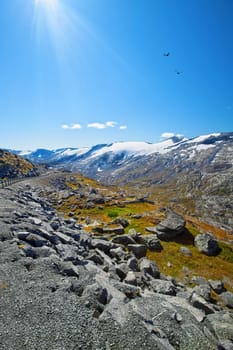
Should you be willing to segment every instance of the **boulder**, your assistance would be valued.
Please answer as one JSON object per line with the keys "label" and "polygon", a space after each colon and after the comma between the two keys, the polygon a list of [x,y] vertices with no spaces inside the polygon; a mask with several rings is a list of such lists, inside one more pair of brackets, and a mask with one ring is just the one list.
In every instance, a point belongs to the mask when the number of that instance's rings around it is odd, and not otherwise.
{"label": "boulder", "polygon": [[91,244],[92,248],[96,249],[96,248],[105,252],[105,253],[109,253],[110,249],[117,248],[117,246],[113,243],[112,242],[100,239],[92,239]]}
{"label": "boulder", "polygon": [[124,227],[125,229],[129,224],[128,220],[126,220],[126,219],[122,217],[118,217],[111,223],[116,224],[118,224]]}
{"label": "boulder", "polygon": [[228,292],[223,292],[220,296],[221,299],[226,306],[230,308],[233,308],[233,293],[226,291]]}
{"label": "boulder", "polygon": [[170,281],[160,280],[154,280],[154,279],[150,281],[150,285],[153,291],[157,293],[168,295],[176,295],[176,288],[174,284]]}
{"label": "boulder", "polygon": [[129,260],[128,258],[127,265],[129,268],[131,270],[135,272],[139,271],[138,261],[135,257],[131,257]]}
{"label": "boulder", "polygon": [[133,271],[129,271],[126,276],[125,280],[124,281],[125,283],[137,286],[137,279],[135,273]]}
{"label": "boulder", "polygon": [[176,213],[173,210],[169,209],[167,211],[167,215],[166,219],[159,223],[156,227],[156,232],[159,239],[167,241],[174,238],[183,232],[185,228],[185,219],[180,215]]}
{"label": "boulder", "polygon": [[201,284],[201,285],[194,287],[193,291],[197,293],[198,295],[202,297],[207,301],[209,302],[211,300],[211,296],[210,294],[211,290],[209,285],[207,284]]}
{"label": "boulder", "polygon": [[129,244],[134,244],[137,242],[130,236],[132,235],[122,235],[118,236],[115,236],[112,240],[112,242],[119,244],[122,244],[126,246]]}
{"label": "boulder", "polygon": [[146,256],[147,249],[146,245],[138,244],[129,244],[128,247],[129,251],[133,251],[132,252],[135,256],[135,257],[139,259],[145,256]]}
{"label": "boulder", "polygon": [[119,235],[124,234],[124,227],[121,225],[118,225],[114,226],[113,227],[111,226],[103,227],[102,232],[105,234],[112,234]]}
{"label": "boulder", "polygon": [[147,241],[147,245],[148,249],[152,251],[160,252],[164,249],[163,248],[158,238],[156,237],[148,236]]}
{"label": "boulder", "polygon": [[154,262],[152,262],[146,258],[142,258],[139,263],[139,267],[140,271],[146,273],[144,274],[149,274],[151,276],[155,278],[159,278],[160,276],[160,272],[157,266]]}
{"label": "boulder", "polygon": [[110,256],[117,259],[118,261],[123,260],[126,258],[127,254],[121,247],[116,247],[118,248],[114,248],[110,250]]}
{"label": "boulder", "polygon": [[203,233],[205,234],[198,234],[195,238],[194,243],[198,250],[203,253],[209,256],[216,256],[220,251],[220,249],[218,243],[216,239],[213,235],[208,233]]}
{"label": "boulder", "polygon": [[220,294],[224,292],[225,290],[225,288],[223,282],[220,280],[208,280],[208,282],[210,286],[214,291],[215,293]]}

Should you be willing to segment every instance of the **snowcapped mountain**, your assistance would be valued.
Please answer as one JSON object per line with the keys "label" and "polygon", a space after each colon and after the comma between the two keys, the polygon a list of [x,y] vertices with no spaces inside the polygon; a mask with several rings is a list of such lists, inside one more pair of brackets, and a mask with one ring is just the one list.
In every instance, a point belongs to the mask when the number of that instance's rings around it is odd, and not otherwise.
{"label": "snowcapped mountain", "polygon": [[45,163],[52,166],[82,173],[84,175],[109,184],[127,185],[148,193],[157,193],[158,188],[162,188],[162,192],[158,192],[160,196],[173,203],[184,203],[183,208],[196,215],[203,218],[207,222],[212,222],[216,225],[232,230],[233,224],[233,132],[229,133],[214,133],[189,139],[174,137],[158,143],[153,144],[144,142],[118,142],[110,144],[101,144],[88,148],[66,148],[54,150],[39,149],[32,152],[14,151],[17,153],[35,163]]}

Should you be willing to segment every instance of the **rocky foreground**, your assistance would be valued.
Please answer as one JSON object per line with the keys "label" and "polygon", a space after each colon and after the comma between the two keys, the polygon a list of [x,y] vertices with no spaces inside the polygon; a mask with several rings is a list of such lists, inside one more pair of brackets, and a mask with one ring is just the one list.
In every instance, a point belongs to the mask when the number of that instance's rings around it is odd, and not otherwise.
{"label": "rocky foreground", "polygon": [[[156,350],[189,349],[196,350],[217,349],[228,350],[233,349],[233,294],[225,291],[221,281],[207,281],[200,278],[197,286],[191,289],[160,273],[158,267],[144,256],[142,245],[134,243],[134,239],[126,244],[120,238],[109,241],[102,238],[94,238],[72,219],[64,219],[59,216],[48,199],[41,196],[45,191],[45,185],[38,179],[28,179],[9,188],[0,190],[0,348],[4,350],[39,349],[43,350],[112,349],[132,350],[139,349]],[[211,289],[222,296],[226,306],[217,305],[211,298]],[[46,192],[54,192],[52,185],[47,185]]]}

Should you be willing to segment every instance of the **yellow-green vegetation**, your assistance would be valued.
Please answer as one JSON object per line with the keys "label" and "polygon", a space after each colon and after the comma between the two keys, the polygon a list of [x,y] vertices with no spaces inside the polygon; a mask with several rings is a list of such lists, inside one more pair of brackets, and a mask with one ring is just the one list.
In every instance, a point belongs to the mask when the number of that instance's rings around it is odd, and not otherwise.
{"label": "yellow-green vegetation", "polygon": [[[148,251],[148,258],[156,262],[159,267],[160,271],[167,275],[170,275],[181,281],[184,281],[189,284],[193,276],[202,276],[208,279],[219,279],[223,280],[227,289],[233,291],[233,251],[231,246],[227,242],[229,237],[226,231],[211,226],[205,223],[199,221],[195,218],[188,216],[186,218],[186,229],[184,233],[174,240],[169,242],[161,242],[163,249],[161,252],[156,252]],[[144,235],[148,234],[145,227],[154,226],[164,219],[165,215],[164,207],[167,201],[160,202],[159,197],[155,198],[155,204],[137,201],[127,201],[133,198],[132,191],[125,191],[120,191],[115,187],[111,186],[107,187],[96,182],[79,175],[72,176],[72,182],[68,176],[66,185],[71,189],[83,192],[91,188],[95,188],[96,193],[103,195],[104,198],[108,197],[109,200],[100,205],[96,204],[92,207],[88,209],[86,206],[86,196],[80,197],[73,195],[63,201],[57,208],[67,217],[72,210],[74,216],[79,223],[84,223],[87,217],[91,218],[91,221],[95,221],[101,224],[108,224],[118,217],[123,217],[128,220],[129,225],[125,230],[126,234],[132,228]],[[221,251],[219,255],[214,257],[210,257],[199,252],[194,245],[194,238],[198,233],[210,232],[216,236],[219,241]],[[186,256],[179,251],[182,246],[187,246],[193,255],[190,257]],[[86,229],[91,232],[93,228],[89,225]],[[134,192],[135,197],[136,199],[136,192]]]}

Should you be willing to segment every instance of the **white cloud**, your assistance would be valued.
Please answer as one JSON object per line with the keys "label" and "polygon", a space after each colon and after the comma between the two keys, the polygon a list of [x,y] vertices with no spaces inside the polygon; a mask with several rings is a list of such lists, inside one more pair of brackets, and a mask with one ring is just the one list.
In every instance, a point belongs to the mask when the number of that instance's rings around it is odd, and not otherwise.
{"label": "white cloud", "polygon": [[104,123],[97,122],[88,124],[87,126],[88,128],[103,129],[110,127],[112,128],[116,126],[119,123],[112,121],[108,121]]}
{"label": "white cloud", "polygon": [[106,127],[114,127],[119,123],[112,121],[108,121],[105,123]]}
{"label": "white cloud", "polygon": [[118,128],[121,130],[123,130],[127,129],[127,126],[126,125],[122,125]]}
{"label": "white cloud", "polygon": [[164,138],[170,138],[175,136],[175,134],[171,132],[165,132],[161,134],[161,137]]}
{"label": "white cloud", "polygon": [[96,123],[91,123],[87,125],[88,128],[103,129],[105,129],[107,127],[105,123],[94,122]]}
{"label": "white cloud", "polygon": [[61,127],[64,129],[81,129],[82,127],[80,124],[76,123],[77,124],[66,125],[68,124],[63,124]]}
{"label": "white cloud", "polygon": [[165,132],[163,133],[162,133],[160,137],[166,139],[172,138],[173,137],[184,138],[184,135],[182,134],[176,134],[172,132]]}

